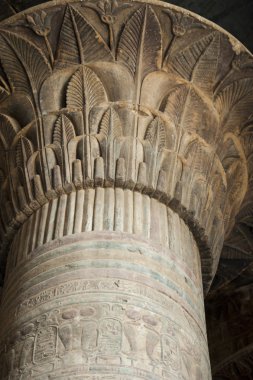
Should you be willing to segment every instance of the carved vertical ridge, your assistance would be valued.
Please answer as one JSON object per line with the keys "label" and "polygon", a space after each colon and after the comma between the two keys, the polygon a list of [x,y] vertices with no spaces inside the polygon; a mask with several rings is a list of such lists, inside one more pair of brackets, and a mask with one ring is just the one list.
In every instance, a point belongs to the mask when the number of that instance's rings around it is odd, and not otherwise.
{"label": "carved vertical ridge", "polygon": [[[163,245],[168,246],[173,250],[177,251],[177,246],[174,245],[176,239],[171,236],[169,227],[170,219],[170,213],[169,208],[155,199],[151,198],[147,195],[132,191],[128,189],[116,188],[114,189],[97,187],[94,189],[81,189],[75,192],[68,194],[62,194],[59,198],[55,198],[31,215],[22,226],[13,241],[10,252],[10,256],[13,256],[12,267],[14,268],[20,263],[28,260],[28,256],[32,255],[45,244],[64,237],[92,231],[97,232],[108,231],[112,231],[136,235],[152,241],[156,241]],[[178,228],[182,230],[181,222],[179,216],[174,216],[175,223],[179,223]],[[31,225],[33,234],[29,233]]]}

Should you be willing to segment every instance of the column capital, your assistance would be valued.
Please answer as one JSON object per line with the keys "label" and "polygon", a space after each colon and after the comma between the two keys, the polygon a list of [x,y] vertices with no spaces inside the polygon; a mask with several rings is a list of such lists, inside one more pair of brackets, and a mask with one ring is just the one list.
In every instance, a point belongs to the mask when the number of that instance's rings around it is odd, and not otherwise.
{"label": "column capital", "polygon": [[198,244],[201,254],[204,286],[208,288],[215,272],[225,237],[229,235],[248,188],[250,167],[252,163],[252,124],[250,120],[253,102],[253,57],[237,40],[213,24],[180,8],[154,1],[87,1],[54,1],[27,11],[7,20],[0,25],[0,69],[1,211],[2,264],[10,243],[20,227],[37,210],[52,200],[80,189],[92,187],[120,187],[143,193],[157,199],[177,212],[189,226]]}

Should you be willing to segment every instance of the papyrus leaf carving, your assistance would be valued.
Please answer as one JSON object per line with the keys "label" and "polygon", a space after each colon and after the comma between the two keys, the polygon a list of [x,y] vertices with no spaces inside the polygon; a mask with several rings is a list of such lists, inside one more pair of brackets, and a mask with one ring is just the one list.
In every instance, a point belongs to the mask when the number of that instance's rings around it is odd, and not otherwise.
{"label": "papyrus leaf carving", "polygon": [[37,98],[39,89],[44,81],[51,73],[51,68],[44,54],[32,43],[23,37],[11,32],[2,32],[1,37],[0,52],[2,64],[7,75],[13,90],[18,91],[26,95],[31,97],[31,91],[33,96]]}
{"label": "papyrus leaf carving", "polygon": [[68,85],[67,92],[67,107],[71,109],[84,109],[88,119],[88,116],[93,107],[97,106],[103,103],[107,100],[107,96],[104,88],[102,83],[96,74],[88,67],[83,67],[78,69],[71,79]]}
{"label": "papyrus leaf carving", "polygon": [[143,6],[136,11],[126,24],[120,39],[117,52],[117,59],[127,66],[132,75],[138,80],[141,81],[149,73],[161,68],[161,51],[162,47],[161,36],[161,28],[157,17],[153,10],[150,6]]}
{"label": "papyrus leaf carving", "polygon": [[28,159],[32,156],[33,152],[33,148],[32,144],[30,140],[23,136],[21,136],[18,142],[16,149],[16,163],[17,167],[21,167],[21,168],[27,164]]}
{"label": "papyrus leaf carving", "polygon": [[186,100],[189,93],[189,88],[185,87],[187,86],[180,85],[173,89],[167,98],[164,109],[164,112],[166,112],[171,120],[176,126],[180,124],[182,118],[182,114],[185,106],[187,105]]}
{"label": "papyrus leaf carving", "polygon": [[51,68],[49,63],[44,54],[32,43],[25,38],[8,31],[0,33],[0,50],[1,62],[14,92],[16,91],[27,96],[33,104],[37,126],[37,143],[41,151],[41,161],[40,165],[44,168],[43,173],[44,178],[47,188],[50,188],[50,174],[48,169],[46,169],[48,165],[44,150],[45,141],[43,125],[39,104],[39,92],[44,81],[51,73]]}
{"label": "papyrus leaf carving", "polygon": [[58,49],[56,67],[62,67],[77,64],[100,60],[111,60],[112,56],[110,50],[105,42],[103,38],[85,18],[85,17],[78,12],[73,6],[67,6],[60,34]]}
{"label": "papyrus leaf carving", "polygon": [[[82,110],[83,119],[82,132],[83,135],[88,136],[91,134],[91,127],[89,124],[89,115],[92,108],[106,102],[107,96],[104,88],[102,83],[96,74],[88,67],[82,66],[72,77],[69,83],[67,91],[67,108],[73,109]],[[86,170],[88,178],[92,178],[93,168],[93,159],[91,139],[87,138],[83,138],[81,143],[82,149],[82,155],[86,157]],[[78,145],[80,146],[80,142]]]}
{"label": "papyrus leaf carving", "polygon": [[74,127],[72,123],[68,117],[64,115],[62,115],[56,120],[53,136],[53,143],[56,144],[60,144],[58,145],[63,146],[67,145],[70,141],[72,139],[75,137],[75,131]]}
{"label": "papyrus leaf carving", "polygon": [[201,174],[203,175],[206,171],[207,170],[209,161],[208,160],[208,156],[205,151],[203,147],[199,142],[198,140],[192,140],[186,148],[184,154],[185,157],[191,164],[192,171],[196,171]]}
{"label": "papyrus leaf carving", "polygon": [[123,133],[121,123],[119,117],[117,113],[113,108],[109,108],[105,113],[102,118],[99,130],[99,134],[103,136],[108,139],[113,139],[116,137],[122,136]]}
{"label": "papyrus leaf carving", "polygon": [[145,136],[145,140],[146,140],[150,143],[151,149],[147,155],[147,159],[149,162],[149,178],[151,185],[155,187],[156,185],[160,167],[163,160],[162,155],[166,147],[166,127],[163,122],[160,118],[156,117],[150,124],[147,129]]}
{"label": "papyrus leaf carving", "polygon": [[69,118],[65,115],[61,115],[57,120],[55,124],[53,135],[53,139],[54,149],[60,166],[62,170],[64,176],[67,182],[70,182],[71,178],[71,166],[69,154],[69,142],[75,138],[75,130],[73,125]]}
{"label": "papyrus leaf carving", "polygon": [[[207,102],[205,102],[196,89],[189,85],[180,85],[175,87],[168,96],[165,103],[164,111],[168,116],[176,127],[179,127],[190,133],[197,133],[208,141],[213,142],[217,134],[218,117],[210,112],[209,106]],[[177,134],[180,135],[179,129]],[[198,112],[201,108],[202,112]]]}
{"label": "papyrus leaf carving", "polygon": [[150,124],[147,129],[145,139],[149,141],[151,145],[155,150],[158,154],[162,149],[166,148],[166,132],[164,123],[157,117]]}
{"label": "papyrus leaf carving", "polygon": [[214,32],[203,37],[189,46],[175,53],[171,59],[170,64],[174,70],[184,78],[198,86],[203,91],[208,95],[212,96],[213,87],[216,76],[220,46],[220,36]]}
{"label": "papyrus leaf carving", "polygon": [[22,185],[25,185],[29,201],[32,201],[33,197],[31,188],[31,184],[27,166],[29,158],[31,158],[33,154],[34,150],[31,141],[27,138],[23,136],[21,136],[16,147],[16,162],[19,178],[21,182]]}
{"label": "papyrus leaf carving", "polygon": [[220,35],[217,33],[216,35],[215,33],[211,42],[205,51],[200,58],[198,62],[195,66],[193,70],[191,80],[195,84],[207,95],[211,97],[213,94],[213,90],[215,82],[217,71],[219,55],[220,45]]}
{"label": "papyrus leaf carving", "polygon": [[215,100],[215,104],[218,111],[221,116],[221,121],[222,125],[226,127],[226,129],[234,129],[235,127],[239,128],[247,119],[252,113],[253,89],[253,79],[246,78],[234,82],[225,87],[217,96]]}
{"label": "papyrus leaf carving", "polygon": [[11,146],[16,136],[20,129],[20,127],[17,122],[17,121],[12,118],[9,116],[4,114],[0,114],[0,137],[2,141],[3,145],[5,149],[9,149]]}
{"label": "papyrus leaf carving", "polygon": [[[182,131],[194,132],[201,123],[201,116],[199,112],[192,112],[191,104],[194,100],[195,93],[193,89],[184,85],[180,85],[175,88],[169,95],[167,99],[164,111],[175,125],[178,129],[178,143],[181,138]],[[194,106],[199,105],[198,102]]]}
{"label": "papyrus leaf carving", "polygon": [[[132,135],[135,139],[139,134],[139,105],[140,101],[142,84],[143,80],[148,74],[161,68],[162,52],[162,47],[161,28],[157,16],[151,7],[147,5],[141,7],[130,17],[123,30],[119,43],[117,53],[117,59],[127,67],[134,78],[135,82],[135,97],[134,101],[137,112],[135,112]],[[128,175],[134,178],[137,174],[138,161],[133,159],[132,163],[128,162],[127,169]],[[138,157],[137,139],[133,144],[128,147],[132,150],[129,157]]]}
{"label": "papyrus leaf carving", "polygon": [[116,158],[116,152],[115,139],[123,135],[123,133],[120,119],[118,114],[113,108],[109,108],[104,114],[100,125],[98,139],[100,139],[100,135],[102,137],[101,146],[101,150],[105,161],[106,171],[106,176],[107,180],[113,180],[114,178]]}

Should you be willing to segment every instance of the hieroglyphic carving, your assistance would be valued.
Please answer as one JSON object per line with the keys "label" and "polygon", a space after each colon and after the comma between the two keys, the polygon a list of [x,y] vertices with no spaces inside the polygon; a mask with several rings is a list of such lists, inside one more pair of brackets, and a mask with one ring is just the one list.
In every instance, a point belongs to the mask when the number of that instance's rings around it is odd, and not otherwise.
{"label": "hieroglyphic carving", "polygon": [[162,359],[164,363],[168,366],[171,366],[172,369],[176,371],[179,369],[179,363],[178,365],[179,360],[178,345],[178,343],[168,335],[164,333],[161,337],[162,355]]}
{"label": "hieroglyphic carving", "polygon": [[[146,370],[149,377],[152,373],[157,378],[167,378],[172,375],[176,380],[180,371],[182,379],[186,379],[196,365],[195,361],[188,361],[189,373],[185,372],[182,366],[181,360],[178,354],[179,350],[185,347],[184,340],[193,348],[195,343],[189,341],[189,337],[178,334],[176,325],[171,326],[171,321],[147,310],[130,306],[124,308],[120,305],[100,304],[96,303],[88,306],[76,306],[59,310],[54,310],[46,314],[38,321],[25,325],[21,333],[22,341],[15,337],[15,345],[8,343],[1,353],[1,378],[5,379],[7,373],[11,374],[15,379],[18,373],[35,378],[41,373],[45,374],[50,372],[50,376],[56,375],[59,368],[67,368],[71,365],[83,365],[82,374],[88,374],[93,369],[89,365],[101,366],[107,370],[113,370],[110,366],[118,365],[127,368],[128,373],[134,374],[136,370]],[[205,364],[199,362],[205,372]]]}
{"label": "hieroglyphic carving", "polygon": [[[28,361],[24,369],[24,376],[28,376],[30,370],[34,371],[32,375],[36,378],[37,372],[54,374],[58,371],[66,371],[72,366],[87,366],[79,371],[86,374],[88,364],[97,372],[111,365],[120,367],[126,365],[130,368],[144,368],[152,373],[152,362],[154,375],[158,378],[174,376],[175,378],[181,373],[187,373],[180,358],[187,338],[191,347],[193,342],[198,341],[198,349],[203,348],[206,353],[201,359],[203,368],[209,369],[205,335],[204,319],[200,284],[191,275],[188,265],[184,265],[182,259],[172,259],[175,254],[167,248],[162,253],[160,244],[155,245],[153,255],[149,242],[141,242],[141,237],[135,237],[136,243],[129,243],[128,239],[135,239],[129,235],[125,238],[125,242],[121,239],[115,240],[118,233],[108,233],[109,242],[104,231],[95,237],[94,232],[89,234],[91,240],[83,241],[84,236],[80,235],[81,241],[76,241],[77,236],[72,236],[73,241],[66,244],[62,238],[63,247],[49,248],[54,242],[44,247],[46,251],[42,254],[32,256],[22,265],[16,268],[21,273],[14,276],[11,272],[7,279],[2,307],[6,310],[0,324],[5,325],[7,331],[18,331],[27,324],[34,325],[31,338],[39,345],[32,352],[33,365]],[[174,250],[184,258],[189,241],[181,238],[180,247]],[[168,263],[161,266],[167,268],[163,274],[155,263],[166,259]],[[184,356],[184,361],[190,362],[192,347]],[[170,340],[174,355],[169,358],[169,344]],[[184,345],[179,348],[174,344],[178,338]],[[108,267],[108,263],[111,269],[100,272],[99,267]],[[121,269],[117,267],[122,257],[124,264]],[[171,220],[173,228],[177,229],[181,227]],[[181,223],[182,233],[187,235],[184,224]],[[23,284],[22,291],[16,283],[16,279]],[[178,332],[188,335],[179,339],[178,336]],[[195,370],[188,365],[190,373]],[[57,312],[52,312],[58,304]],[[162,360],[162,349],[164,345],[164,354]],[[114,302],[113,307],[107,303]],[[99,240],[104,237],[104,242]],[[196,246],[196,258],[198,253]]]}
{"label": "hieroglyphic carving", "polygon": [[[27,298],[21,303],[16,307],[15,314],[16,317],[19,317],[25,314],[31,310],[43,305],[50,301],[55,301],[57,298],[66,297],[70,295],[82,294],[85,292],[98,291],[102,291],[106,290],[111,292],[118,291],[120,287],[121,292],[128,294],[134,291],[136,293],[143,297],[144,296],[149,298],[155,301],[157,298],[157,294],[152,290],[146,287],[138,286],[134,283],[133,283],[121,279],[117,281],[113,280],[81,280],[69,281],[53,288],[50,288],[29,298]],[[165,307],[170,308],[171,305],[167,298],[160,295],[159,303]]]}
{"label": "hieroglyphic carving", "polygon": [[34,356],[33,359],[35,364],[43,364],[43,363],[48,361],[48,359],[52,360],[55,358],[56,352],[56,346],[57,344],[56,339],[57,337],[56,332],[57,334],[56,326],[43,326],[43,324],[41,324],[40,328],[37,332],[35,342]]}

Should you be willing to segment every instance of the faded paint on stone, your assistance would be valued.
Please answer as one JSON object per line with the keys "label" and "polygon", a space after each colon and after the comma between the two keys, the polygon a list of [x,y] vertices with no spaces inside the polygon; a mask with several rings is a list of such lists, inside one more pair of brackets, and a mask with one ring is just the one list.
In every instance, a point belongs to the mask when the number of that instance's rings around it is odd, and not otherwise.
{"label": "faded paint on stone", "polygon": [[6,21],[0,30],[1,86],[0,140],[1,144],[1,260],[7,259],[1,305],[1,332],[0,373],[2,379],[130,379],[211,379],[206,336],[202,283],[206,292],[215,273],[224,239],[230,233],[248,186],[247,146],[240,134],[252,111],[252,78],[245,76],[244,68],[253,65],[252,57],[214,26],[177,8],[160,3],[103,1],[97,2],[57,1]]}

